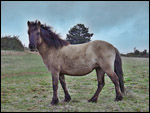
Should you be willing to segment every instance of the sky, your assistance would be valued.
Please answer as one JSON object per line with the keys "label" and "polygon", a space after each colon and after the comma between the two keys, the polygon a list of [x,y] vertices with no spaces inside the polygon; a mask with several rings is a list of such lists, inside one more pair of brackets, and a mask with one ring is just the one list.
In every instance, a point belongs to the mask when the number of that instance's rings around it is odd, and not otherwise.
{"label": "sky", "polygon": [[1,1],[1,37],[7,35],[17,35],[23,44],[27,47],[29,43],[27,31],[28,30],[27,23],[28,20],[31,21],[39,20],[42,24],[50,25],[56,33],[60,34],[61,38],[65,39],[68,32],[73,26],[79,23],[83,24],[89,28],[89,33],[94,33],[90,40],[103,40],[108,42],[112,44],[122,53],[134,52],[132,51],[135,46],[138,50],[142,51],[146,48],[149,52],[149,1]]}

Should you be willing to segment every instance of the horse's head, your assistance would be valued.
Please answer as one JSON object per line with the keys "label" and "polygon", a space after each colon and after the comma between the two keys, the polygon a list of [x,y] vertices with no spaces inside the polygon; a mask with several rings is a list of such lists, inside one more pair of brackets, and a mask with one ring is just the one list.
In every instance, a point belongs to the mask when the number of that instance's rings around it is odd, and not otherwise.
{"label": "horse's head", "polygon": [[41,24],[40,21],[32,22],[28,21],[27,23],[28,27],[29,43],[29,47],[32,52],[33,50],[34,52],[35,48],[37,48],[38,45],[41,44],[41,40],[40,29]]}

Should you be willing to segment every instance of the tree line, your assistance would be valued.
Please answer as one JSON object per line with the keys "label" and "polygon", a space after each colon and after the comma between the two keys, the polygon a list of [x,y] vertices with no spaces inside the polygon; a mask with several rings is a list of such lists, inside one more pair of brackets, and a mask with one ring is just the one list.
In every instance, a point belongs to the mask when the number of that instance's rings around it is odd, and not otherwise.
{"label": "tree line", "polygon": [[141,51],[137,49],[136,48],[135,46],[134,51],[135,52],[131,52],[126,54],[121,54],[122,56],[131,57],[143,57],[148,58],[149,56],[149,51],[148,53],[146,49],[145,49],[142,51]]}

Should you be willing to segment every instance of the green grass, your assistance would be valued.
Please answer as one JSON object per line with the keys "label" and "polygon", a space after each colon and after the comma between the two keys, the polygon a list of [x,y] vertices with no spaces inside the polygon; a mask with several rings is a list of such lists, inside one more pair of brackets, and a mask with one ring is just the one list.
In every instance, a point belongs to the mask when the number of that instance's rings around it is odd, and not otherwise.
{"label": "green grass", "polygon": [[13,52],[13,54],[7,54],[3,53],[1,56],[1,111],[4,112],[10,112],[8,111],[15,112],[26,112],[47,111],[77,112],[81,111],[88,112],[97,111],[104,112],[138,112],[149,111],[149,59],[145,58],[123,58],[123,66],[126,94],[123,100],[118,102],[114,101],[115,97],[115,93],[114,86],[109,78],[105,74],[105,85],[100,95],[97,103],[90,103],[86,101],[91,98],[95,92],[97,88],[97,84],[96,75],[95,71],[94,71],[86,76],[76,77],[66,76],[66,80],[68,89],[72,99],[69,103],[63,103],[64,96],[64,92],[59,82],[59,104],[56,106],[48,106],[52,98],[52,88],[51,75],[43,63],[42,59],[39,55],[26,52],[17,53]]}

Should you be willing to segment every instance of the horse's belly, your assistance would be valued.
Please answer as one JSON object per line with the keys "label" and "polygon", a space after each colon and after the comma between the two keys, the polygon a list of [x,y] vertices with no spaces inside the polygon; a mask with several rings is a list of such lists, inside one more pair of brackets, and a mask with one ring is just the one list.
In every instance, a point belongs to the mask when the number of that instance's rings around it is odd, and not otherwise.
{"label": "horse's belly", "polygon": [[76,76],[80,76],[90,73],[92,70],[93,72],[93,69],[97,66],[92,66],[82,65],[84,64],[76,66],[72,64],[73,65],[69,67],[65,66],[67,67],[63,68],[62,73],[69,75]]}

